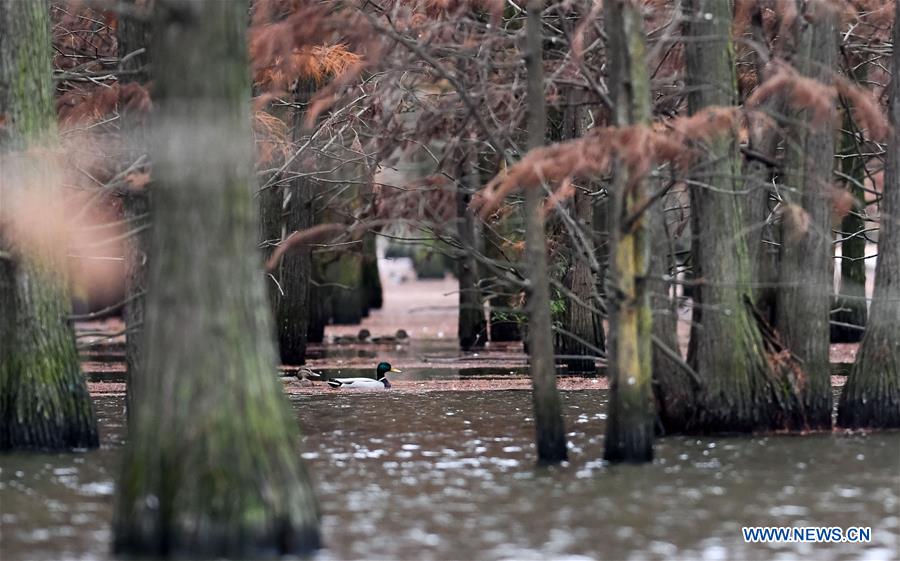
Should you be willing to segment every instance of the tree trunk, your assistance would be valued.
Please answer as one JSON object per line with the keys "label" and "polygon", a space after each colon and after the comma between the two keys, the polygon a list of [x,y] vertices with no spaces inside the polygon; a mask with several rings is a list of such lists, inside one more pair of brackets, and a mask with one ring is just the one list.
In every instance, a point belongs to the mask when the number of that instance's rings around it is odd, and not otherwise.
{"label": "tree trunk", "polygon": [[[652,462],[655,412],[652,384],[652,318],[648,295],[649,250],[646,211],[631,219],[632,215],[646,204],[648,196],[647,179],[629,176],[623,163],[618,166],[613,178],[609,204],[610,259],[608,304],[610,329],[608,347],[608,359],[611,394],[605,444],[604,459],[613,462]],[[648,124],[650,120],[650,85],[646,65],[646,47],[639,8],[629,0],[606,0],[604,7],[609,44],[611,96],[614,102],[614,117],[616,126],[623,127],[636,124]]]}
{"label": "tree trunk", "polygon": [[[687,431],[702,433],[748,432],[802,427],[803,421],[786,358],[775,354],[777,342],[763,339],[760,327],[752,312],[751,267],[747,239],[739,234],[747,231],[739,190],[740,159],[736,134],[729,134],[710,141],[704,148],[705,158],[693,168],[691,190],[693,231],[695,238],[693,259],[695,279],[703,279],[694,292],[694,311],[689,362],[700,377],[701,387],[697,393],[694,414],[687,421]],[[730,3],[717,0],[685,0],[685,47],[689,108],[692,115],[710,106],[735,106],[737,97],[733,47],[731,41],[732,9]]]}
{"label": "tree trunk", "polygon": [[[150,235],[149,230],[149,193],[145,190],[129,192],[123,195],[123,218],[127,220],[130,228],[137,231],[125,244],[125,304],[123,310],[123,317],[127,333],[125,354],[126,370],[126,412],[130,417],[133,400],[133,388],[132,379],[141,372],[143,360],[143,326]],[[120,13],[116,29],[118,55],[121,61],[119,83],[137,82],[142,83],[148,80],[148,52],[151,36],[150,13],[145,11],[135,12],[139,5],[133,0],[127,0],[123,3],[128,9]],[[147,151],[142,125],[137,115],[124,111],[120,116],[120,129],[126,149],[126,165],[130,165]]]}
{"label": "tree trunk", "polygon": [[[801,360],[804,377],[799,387],[809,429],[829,429],[831,425],[832,399],[829,357],[831,299],[833,292],[833,254],[829,189],[832,181],[834,148],[834,130],[832,122],[816,123],[808,110],[796,115],[795,122],[786,133],[783,190],[787,210],[782,216],[782,236],[779,288],[777,299],[777,324],[787,348]],[[796,64],[801,73],[825,84],[833,83],[832,70],[837,58],[837,12],[824,4],[813,2],[807,4],[806,20],[801,25]],[[802,211],[808,218],[808,224],[799,225],[791,217]]]}
{"label": "tree trunk", "polygon": [[483,303],[479,282],[479,270],[478,263],[474,256],[476,252],[480,252],[478,245],[480,234],[475,213],[470,207],[472,194],[480,187],[480,179],[473,154],[464,159],[461,166],[460,180],[456,196],[457,209],[456,236],[462,247],[457,253],[457,275],[459,283],[459,304],[458,333],[461,350],[468,350],[483,347],[487,337]]}
{"label": "tree trunk", "polygon": [[[770,220],[772,183],[775,172],[773,164],[776,160],[781,137],[780,128],[771,124],[753,123],[749,128],[749,152],[743,163],[744,186],[747,212],[745,220],[752,232],[748,241],[752,277],[755,283],[755,306],[767,321],[774,322],[778,276],[780,232]],[[783,36],[778,44],[778,53],[762,53],[758,51],[768,44],[764,22],[765,7],[760,3],[753,7],[751,23],[754,45],[747,53],[753,63],[758,80],[762,83],[770,77],[771,69],[766,63],[774,56],[786,58],[793,56],[795,39]],[[767,101],[762,109],[767,115],[783,115],[787,109],[785,98],[777,95]],[[789,36],[796,34],[800,21],[791,24]]]}
{"label": "tree trunk", "polygon": [[[892,132],[887,144],[883,198],[880,205],[880,228],[874,292],[868,325],[855,362],[841,395],[838,413],[838,426],[848,428],[900,428],[900,149],[900,48],[900,25],[895,23],[893,31],[893,52],[891,61],[892,83],[888,111]],[[895,22],[900,22],[900,2],[895,7]]]}
{"label": "tree trunk", "polygon": [[331,320],[338,325],[352,325],[359,324],[362,319],[362,294],[361,287],[362,265],[362,255],[355,249],[347,249],[340,252],[325,268],[327,281],[331,286]]}
{"label": "tree trunk", "polygon": [[[574,228],[570,228],[571,243],[567,252],[570,265],[562,280],[569,293],[565,296],[566,304],[562,319],[562,332],[558,334],[561,354],[566,355],[565,361],[569,373],[596,375],[597,371],[595,357],[603,356],[605,349],[605,341],[600,310],[602,306],[595,271],[599,271],[594,244],[594,198],[579,188],[576,192],[572,203]],[[578,105],[582,97],[572,88],[568,88],[566,95],[569,106],[565,108],[560,129],[560,141],[582,137],[585,123],[585,111]]]}
{"label": "tree trunk", "polygon": [[[667,207],[676,203],[674,196],[665,196],[648,209],[647,228],[651,246],[650,253],[648,290],[653,317],[652,333],[656,342],[652,349],[652,368],[658,420],[664,433],[677,433],[685,430],[685,421],[690,417],[695,388],[688,374],[674,358],[680,358],[681,353],[677,335],[677,301],[670,293],[672,284],[663,278],[673,275],[675,264],[674,245],[667,223]],[[663,188],[661,181],[657,188]]]}
{"label": "tree trunk", "polygon": [[597,282],[592,262],[596,263],[592,232],[594,204],[591,197],[580,189],[575,192],[574,202],[575,221],[581,234],[579,246],[584,251],[573,252],[571,269],[566,278],[567,288],[573,293],[567,298],[564,328],[562,352],[570,357],[566,359],[569,372],[596,375],[597,371],[595,357],[602,356],[606,349],[601,316],[599,312],[602,306],[599,295]]}
{"label": "tree trunk", "polygon": [[[26,247],[13,245],[11,239],[0,239],[0,331],[4,339],[0,349],[0,450],[21,449],[56,450],[97,447],[98,436],[92,403],[80,368],[73,330],[67,316],[72,312],[66,269],[65,237],[51,234],[58,226],[41,217],[28,217],[42,230],[26,236],[37,239]],[[6,124],[0,128],[0,155],[3,171],[0,200],[13,209],[22,198],[40,198],[50,217],[61,214],[61,196],[51,186],[59,180],[37,154],[31,154],[26,150],[55,142],[56,132],[49,3],[45,1],[22,2],[11,0],[0,0],[0,110],[5,114]]]}
{"label": "tree trunk", "polygon": [[157,129],[153,135],[154,184],[152,250],[146,312],[146,374],[136,379],[136,401],[119,480],[114,526],[114,549],[119,553],[189,557],[250,557],[308,553],[319,546],[317,505],[298,450],[297,424],[285,401],[276,374],[276,355],[256,239],[258,229],[248,110],[250,91],[246,38],[248,7],[247,2],[156,0],[153,46]]}
{"label": "tree trunk", "polygon": [[[527,310],[529,321],[528,337],[539,463],[546,464],[558,463],[567,459],[566,439],[561,409],[561,400],[556,385],[556,380],[550,308],[550,299],[543,211],[543,189],[539,187],[526,188],[525,198],[526,258],[528,270]],[[542,50],[542,0],[529,0],[527,4],[526,47],[528,118],[528,145],[531,150],[544,144],[546,133],[546,118]]]}
{"label": "tree trunk", "polygon": [[[360,242],[336,248],[324,254],[324,273],[330,295],[330,322],[339,325],[357,325],[362,321],[365,298],[362,285],[363,265],[363,257]],[[323,222],[341,222],[346,220],[348,216],[358,217],[360,213],[360,187],[356,182],[366,174],[361,170],[362,164],[346,164],[330,174],[330,179],[335,183],[346,181],[347,185],[340,188],[339,194],[334,201],[340,207],[335,210],[323,207]],[[348,148],[339,146],[334,149],[333,157],[351,162],[359,156]]]}
{"label": "tree trunk", "polygon": [[311,308],[307,336],[308,343],[323,343],[325,330],[331,314],[331,290],[326,284],[324,271],[323,256],[313,253],[311,257],[312,271],[312,284],[310,291]]}
{"label": "tree trunk", "polygon": [[363,260],[362,283],[364,294],[364,306],[367,311],[373,309],[381,309],[383,305],[383,289],[380,278],[377,251],[376,234],[372,232],[367,232],[363,238]]}
{"label": "tree trunk", "polygon": [[[868,313],[866,297],[866,267],[865,254],[867,237],[865,233],[866,223],[864,218],[866,211],[865,192],[862,186],[866,176],[865,172],[866,158],[860,153],[862,149],[862,139],[858,139],[856,126],[849,112],[849,108],[845,112],[840,152],[841,158],[841,172],[852,180],[845,180],[845,187],[857,203],[842,220],[840,230],[840,242],[841,252],[839,284],[831,317],[831,342],[841,343],[858,342],[862,339],[867,320]],[[856,81],[865,80],[866,70],[863,65],[853,76]]]}
{"label": "tree trunk", "polygon": [[[274,274],[280,284],[276,291],[270,291],[270,295],[274,296],[273,306],[281,364],[300,365],[305,363],[310,311],[311,252],[308,246],[303,246],[284,256]],[[312,227],[312,202],[316,187],[315,179],[307,176],[297,176],[280,191],[278,233],[281,241],[294,232]],[[305,113],[294,108],[289,116],[294,142],[300,141]],[[307,103],[315,91],[315,84],[304,80],[296,90],[295,103]],[[295,162],[293,172],[299,173],[299,157]]]}
{"label": "tree trunk", "polygon": [[[489,338],[491,342],[510,342],[522,340],[522,332],[519,319],[520,313],[516,304],[519,294],[517,285],[503,274],[499,276],[494,276],[488,290],[493,294],[488,298],[490,311]],[[492,224],[485,224],[482,230],[482,235],[486,257],[491,260],[504,265],[510,265],[509,257],[502,251],[503,241],[501,235],[506,235],[514,229],[513,221],[518,222],[518,216],[508,215],[502,217]],[[491,270],[486,272],[491,275]],[[484,266],[483,270],[489,269]]]}

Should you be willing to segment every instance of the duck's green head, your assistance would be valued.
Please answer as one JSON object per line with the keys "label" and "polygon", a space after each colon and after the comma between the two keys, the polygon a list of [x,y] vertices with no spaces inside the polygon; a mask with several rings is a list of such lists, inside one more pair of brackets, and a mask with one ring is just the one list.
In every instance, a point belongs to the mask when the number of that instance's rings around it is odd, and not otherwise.
{"label": "duck's green head", "polygon": [[401,371],[392,367],[388,362],[382,362],[377,365],[376,371],[378,380],[385,378],[387,373],[390,372],[400,373]]}

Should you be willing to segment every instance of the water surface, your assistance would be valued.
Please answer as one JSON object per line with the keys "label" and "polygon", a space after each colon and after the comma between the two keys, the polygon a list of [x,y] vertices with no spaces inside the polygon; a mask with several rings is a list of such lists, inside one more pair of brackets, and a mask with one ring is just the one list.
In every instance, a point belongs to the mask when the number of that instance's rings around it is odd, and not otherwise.
{"label": "water surface", "polygon": [[[607,395],[605,391],[563,392],[571,462],[549,470],[534,468],[530,393],[522,391],[407,393],[333,393],[290,397],[305,434],[301,452],[312,468],[323,511],[323,530],[326,547],[319,559],[806,559],[897,559],[900,546],[900,433],[710,438],[673,437],[658,441],[656,462],[642,466],[608,466],[601,461]],[[6,560],[112,559],[109,550],[113,483],[124,433],[121,396],[96,397],[103,442],[101,450],[69,455],[28,454],[0,455],[0,558]],[[739,529],[746,525],[872,526],[871,544],[744,544]]]}

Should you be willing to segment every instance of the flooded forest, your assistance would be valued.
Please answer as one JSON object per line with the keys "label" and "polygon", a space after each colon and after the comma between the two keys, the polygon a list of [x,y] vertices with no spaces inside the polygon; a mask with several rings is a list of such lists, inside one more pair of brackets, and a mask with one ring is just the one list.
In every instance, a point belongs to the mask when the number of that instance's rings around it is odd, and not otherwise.
{"label": "flooded forest", "polygon": [[900,560],[900,21],[900,2],[886,0],[0,0],[0,559],[7,561],[162,559],[472,560]]}

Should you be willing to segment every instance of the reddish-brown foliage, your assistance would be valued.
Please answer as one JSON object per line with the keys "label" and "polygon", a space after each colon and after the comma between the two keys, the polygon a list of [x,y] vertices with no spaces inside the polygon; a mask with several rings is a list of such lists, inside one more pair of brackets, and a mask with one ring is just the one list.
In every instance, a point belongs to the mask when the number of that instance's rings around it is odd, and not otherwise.
{"label": "reddish-brown foliage", "polygon": [[133,82],[124,84],[115,83],[107,87],[100,87],[90,91],[81,90],[64,93],[57,98],[56,105],[60,123],[64,127],[98,121],[111,114],[125,110],[140,112],[147,112],[151,107],[150,93],[143,85]]}
{"label": "reddish-brown foliage", "polygon": [[557,143],[531,150],[518,162],[490,181],[471,203],[483,217],[494,211],[508,194],[519,188],[533,188],[543,183],[553,185],[574,178],[590,178],[609,174],[614,166],[624,166],[631,181],[646,176],[656,163],[670,160],[678,165],[687,164],[693,152],[691,147],[699,142],[708,141],[718,135],[736,130],[740,113],[736,107],[712,107],[693,116],[676,118],[667,122],[665,127],[654,127],[639,125],[624,127],[604,127],[593,129],[582,138],[562,143]]}

